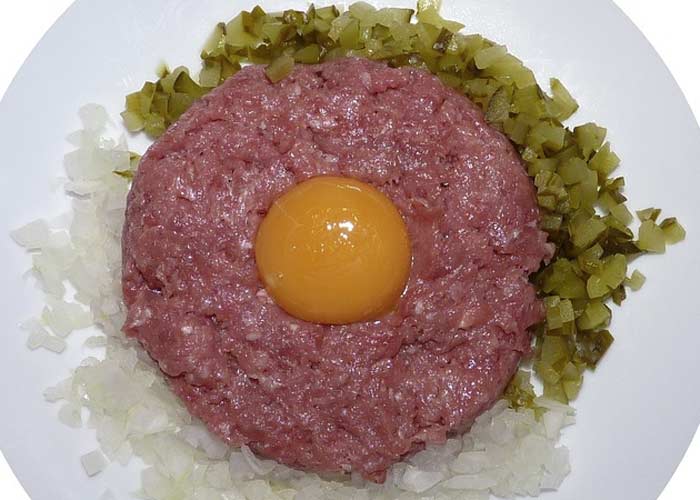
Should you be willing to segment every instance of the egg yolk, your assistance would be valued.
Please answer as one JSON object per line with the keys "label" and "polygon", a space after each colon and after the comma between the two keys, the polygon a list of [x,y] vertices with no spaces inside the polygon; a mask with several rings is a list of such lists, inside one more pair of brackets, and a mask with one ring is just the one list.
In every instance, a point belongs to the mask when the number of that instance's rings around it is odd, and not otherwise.
{"label": "egg yolk", "polygon": [[259,227],[255,244],[255,255],[259,273],[268,293],[278,305],[291,315],[306,321],[327,324],[343,324],[373,320],[389,312],[396,306],[408,279],[411,260],[410,243],[403,219],[391,201],[374,187],[350,178],[321,176],[300,183],[275,201]]}

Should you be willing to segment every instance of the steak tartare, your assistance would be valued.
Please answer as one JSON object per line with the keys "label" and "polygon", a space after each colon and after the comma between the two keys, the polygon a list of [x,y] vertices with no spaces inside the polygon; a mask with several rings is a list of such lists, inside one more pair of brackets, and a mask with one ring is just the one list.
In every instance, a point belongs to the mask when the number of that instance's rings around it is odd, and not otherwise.
{"label": "steak tartare", "polygon": [[[124,332],[138,339],[161,368],[190,411],[232,446],[246,444],[255,452],[294,467],[319,472],[356,471],[372,481],[382,482],[389,466],[430,443],[442,443],[450,432],[464,430],[498,399],[530,345],[528,328],[542,319],[542,307],[528,278],[552,252],[539,228],[534,189],[514,148],[502,134],[488,125],[478,107],[425,71],[352,58],[296,67],[289,77],[273,85],[259,66],[248,66],[192,106],[143,156],[129,196],[123,238],[123,292],[128,311]],[[297,183],[318,175],[348,176],[375,186],[393,201],[406,222],[412,245],[413,262],[409,282],[396,310],[377,321],[335,326],[307,323],[289,316],[269,298],[257,274],[253,245],[259,223],[274,200]]]}

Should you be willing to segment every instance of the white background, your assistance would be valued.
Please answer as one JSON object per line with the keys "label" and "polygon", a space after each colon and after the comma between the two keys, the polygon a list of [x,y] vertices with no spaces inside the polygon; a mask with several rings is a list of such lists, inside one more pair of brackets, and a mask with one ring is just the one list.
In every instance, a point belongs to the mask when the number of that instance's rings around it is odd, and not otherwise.
{"label": "white background", "polygon": [[[683,90],[696,116],[700,118],[700,66],[697,62],[697,51],[700,46],[700,30],[697,25],[700,20],[700,4],[692,0],[614,0],[644,33],[664,59]],[[2,0],[0,7],[0,95],[4,94],[14,75],[42,35],[73,0]],[[700,471],[700,433],[698,433],[682,463],[659,500],[692,500],[700,497],[700,475],[695,471]],[[4,500],[29,500],[27,496],[0,453],[0,498]]]}

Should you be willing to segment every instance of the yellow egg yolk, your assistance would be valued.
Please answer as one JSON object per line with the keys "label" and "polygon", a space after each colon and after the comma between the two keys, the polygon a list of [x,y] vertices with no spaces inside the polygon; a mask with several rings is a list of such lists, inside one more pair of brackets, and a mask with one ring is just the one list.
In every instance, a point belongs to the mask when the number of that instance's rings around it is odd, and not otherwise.
{"label": "yellow egg yolk", "polygon": [[255,255],[259,273],[269,295],[289,314],[305,321],[327,324],[343,324],[373,320],[389,312],[396,306],[408,279],[411,261],[410,242],[405,224],[397,209],[385,195],[370,185],[345,177],[320,176],[300,183],[275,201],[259,227],[255,244]]}

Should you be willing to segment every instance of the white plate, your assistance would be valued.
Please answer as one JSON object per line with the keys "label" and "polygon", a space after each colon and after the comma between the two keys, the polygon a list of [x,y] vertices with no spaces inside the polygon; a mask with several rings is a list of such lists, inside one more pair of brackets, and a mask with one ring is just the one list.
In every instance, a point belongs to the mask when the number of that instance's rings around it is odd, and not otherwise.
{"label": "white plate", "polygon": [[[545,83],[551,75],[562,79],[582,105],[575,122],[596,121],[608,127],[615,150],[622,157],[629,195],[636,208],[658,205],[680,218],[689,232],[686,243],[671,248],[665,257],[647,257],[635,263],[648,277],[647,287],[630,297],[623,310],[616,310],[613,330],[618,340],[594,375],[589,375],[578,402],[579,421],[564,437],[572,451],[573,472],[559,492],[545,495],[549,500],[598,499],[654,499],[671,476],[700,420],[700,394],[695,386],[700,359],[699,310],[695,291],[700,280],[700,226],[694,217],[698,209],[700,131],[677,85],[651,46],[611,1],[563,2],[559,0],[453,0],[442,10],[446,17],[463,21],[468,32],[478,32],[505,44],[536,71],[539,81]],[[78,338],[64,355],[27,351],[17,323],[39,311],[39,294],[20,274],[29,267],[29,259],[4,236],[9,230],[33,218],[59,213],[66,205],[63,195],[51,190],[50,180],[61,174],[61,157],[68,147],[62,138],[78,126],[76,110],[88,101],[102,103],[117,117],[125,95],[153,76],[153,70],[164,55],[174,64],[196,65],[199,47],[214,24],[253,4],[229,0],[78,0],[47,34],[17,75],[0,106],[0,147],[2,162],[0,210],[0,253],[5,271],[0,289],[5,339],[0,356],[0,383],[3,400],[0,415],[0,445],[18,477],[34,500],[94,499],[108,488],[125,500],[138,486],[137,463],[125,469],[115,464],[94,479],[86,479],[77,457],[96,447],[92,431],[72,431],[54,420],[55,408],[43,402],[41,390],[67,375],[83,355]],[[304,1],[263,1],[269,10],[305,6]]]}

